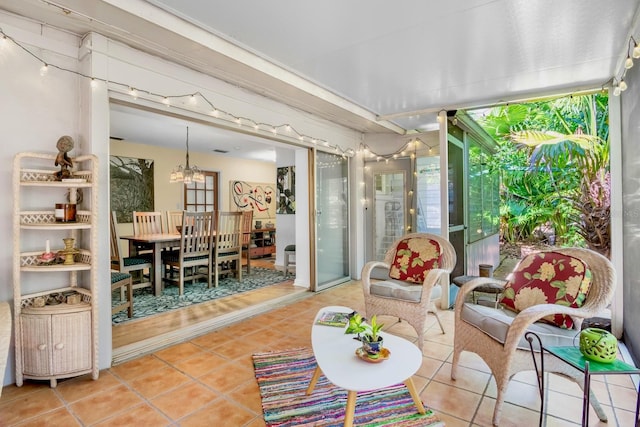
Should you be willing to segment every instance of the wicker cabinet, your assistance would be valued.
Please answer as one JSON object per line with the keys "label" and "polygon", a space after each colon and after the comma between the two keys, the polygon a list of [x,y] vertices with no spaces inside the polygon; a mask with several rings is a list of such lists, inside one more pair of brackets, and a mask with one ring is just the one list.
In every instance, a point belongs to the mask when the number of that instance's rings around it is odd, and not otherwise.
{"label": "wicker cabinet", "polygon": [[[14,159],[14,252],[13,272],[16,373],[16,384],[21,387],[24,379],[50,380],[51,387],[56,387],[58,379],[88,374],[95,380],[99,376],[97,350],[97,261],[94,256],[97,240],[97,159],[91,155],[73,158],[69,177],[61,180],[55,175],[60,169],[54,169],[56,154],[20,153]],[[49,246],[52,258],[43,255]]]}

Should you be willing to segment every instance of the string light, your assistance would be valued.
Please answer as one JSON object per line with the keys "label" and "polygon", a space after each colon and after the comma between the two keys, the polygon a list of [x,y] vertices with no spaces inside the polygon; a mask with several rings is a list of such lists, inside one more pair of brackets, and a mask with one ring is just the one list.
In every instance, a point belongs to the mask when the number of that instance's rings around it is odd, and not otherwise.
{"label": "string light", "polygon": [[[352,157],[357,153],[351,148],[346,149],[337,144],[331,144],[325,140],[310,136],[298,131],[290,124],[275,125],[258,122],[249,118],[237,116],[227,111],[218,108],[200,92],[176,95],[165,95],[139,88],[135,88],[128,84],[92,76],[70,69],[47,63],[6,33],[0,27],[0,47],[9,41],[31,56],[41,64],[40,74],[44,76],[51,67],[87,79],[92,82],[103,82],[114,90],[121,88],[121,92],[129,94],[134,100],[143,95],[147,100],[160,102],[170,108],[173,100],[188,99],[187,103],[195,106],[206,104],[210,110],[210,115],[219,119],[236,123],[240,127],[247,127],[258,132],[262,129],[267,129],[276,134],[278,128],[285,128],[290,137],[300,141],[310,141],[315,145],[320,144],[335,151],[345,157]],[[186,108],[185,109],[190,111],[199,112]]]}

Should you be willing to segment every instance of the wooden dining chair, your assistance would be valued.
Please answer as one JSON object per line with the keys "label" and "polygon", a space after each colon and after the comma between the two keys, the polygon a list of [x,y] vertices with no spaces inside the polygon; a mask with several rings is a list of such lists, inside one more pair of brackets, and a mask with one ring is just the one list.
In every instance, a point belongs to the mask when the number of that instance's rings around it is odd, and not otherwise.
{"label": "wooden dining chair", "polygon": [[[132,289],[136,289],[149,286],[151,287],[153,283],[153,263],[152,258],[143,255],[124,257],[120,250],[120,237],[117,228],[116,212],[112,211],[110,218],[110,235],[111,239],[110,250],[111,261],[110,265],[111,269],[123,273],[127,273],[132,275],[134,279]],[[121,299],[125,300],[125,288],[121,287]],[[149,270],[148,281],[145,276],[144,271]]]}
{"label": "wooden dining chair", "polygon": [[[199,278],[207,278],[209,288],[211,285],[211,265],[212,253],[211,249],[213,237],[213,212],[191,212],[185,211],[183,214],[181,231],[180,246],[177,251],[168,251],[162,254],[162,261],[164,265],[177,270],[178,278],[165,274],[165,281],[177,282],[179,289],[179,295],[183,295],[185,281],[191,280],[192,282]],[[201,272],[202,268],[206,269],[206,273]]]}
{"label": "wooden dining chair", "polygon": [[214,275],[214,286],[218,287],[219,275],[233,272],[239,281],[242,279],[242,212],[218,212],[217,216],[214,243],[212,275]]}
{"label": "wooden dining chair", "polygon": [[133,211],[133,233],[135,236],[142,235],[163,233],[162,218],[162,212],[145,212]]}
{"label": "wooden dining chair", "polygon": [[242,235],[242,254],[246,259],[246,274],[249,275],[250,273],[250,262],[251,258],[250,256],[251,236],[251,232],[253,225],[253,210],[242,211],[242,227],[241,231]]}
{"label": "wooden dining chair", "polygon": [[166,228],[166,232],[169,233],[179,232],[177,227],[182,225],[183,210],[176,210],[174,211],[166,211],[166,222],[167,226]]}

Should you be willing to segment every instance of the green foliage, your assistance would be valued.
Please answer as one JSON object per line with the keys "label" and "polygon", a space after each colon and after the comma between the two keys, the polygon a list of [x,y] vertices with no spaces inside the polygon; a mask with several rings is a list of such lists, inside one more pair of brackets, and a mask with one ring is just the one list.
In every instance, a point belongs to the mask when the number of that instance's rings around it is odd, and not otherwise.
{"label": "green foliage", "polygon": [[377,342],[379,339],[379,333],[385,325],[377,323],[376,315],[374,315],[371,320],[371,324],[367,324],[365,319],[358,313],[356,313],[349,318],[349,323],[347,329],[345,330],[345,334],[357,334],[360,339],[370,342]]}
{"label": "green foliage", "polygon": [[555,231],[557,243],[575,246],[587,246],[608,255],[609,239],[609,185],[608,100],[606,95],[598,93],[584,96],[568,97],[550,101],[495,107],[477,121],[498,142],[499,152],[489,160],[490,168],[499,172],[501,177],[501,233],[504,240],[510,242],[535,239],[535,232],[542,227],[549,227]]}

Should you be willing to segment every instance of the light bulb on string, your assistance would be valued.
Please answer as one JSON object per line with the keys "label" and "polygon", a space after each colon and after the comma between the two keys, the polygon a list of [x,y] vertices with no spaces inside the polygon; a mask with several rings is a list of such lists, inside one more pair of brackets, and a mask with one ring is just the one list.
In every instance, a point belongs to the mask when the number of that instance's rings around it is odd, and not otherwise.
{"label": "light bulb on string", "polygon": [[[250,125],[255,122],[249,118],[241,118],[234,115],[229,112],[217,109],[203,94],[199,92],[184,94],[164,95],[140,89],[136,90],[128,84],[122,82],[100,79],[77,71],[51,64],[56,69],[87,79],[92,88],[99,87],[98,82],[104,82],[109,90],[117,89],[123,93],[127,93],[135,99],[137,99],[139,91],[151,96],[151,99],[160,102],[170,108],[171,104],[170,98],[177,98],[181,100],[188,97],[189,101],[185,104],[199,104],[200,100],[197,98],[202,98],[212,109],[210,113],[213,117],[218,117],[221,111],[224,115],[224,119],[230,121],[235,120],[241,127],[245,124]],[[356,153],[353,148],[343,149],[340,145],[334,144],[330,144],[322,139],[317,139],[306,135],[302,135],[290,124],[282,124],[274,126],[264,123],[262,124],[267,128],[271,127],[276,128],[284,127],[287,132],[293,132],[292,137],[296,137],[301,141],[311,141],[313,144],[322,143],[328,148],[335,148],[335,151],[345,157],[353,157]],[[43,76],[48,73],[49,65],[44,59],[32,53],[18,42],[9,36],[0,28],[0,48],[9,44],[14,44],[35,58],[41,63],[40,74]],[[88,49],[93,49],[86,41],[84,46]]]}
{"label": "light bulb on string", "polygon": [[619,87],[620,91],[625,91],[627,88],[628,87],[626,82],[622,79],[619,84]]}
{"label": "light bulb on string", "polygon": [[624,67],[625,69],[629,69],[633,67],[634,64],[632,58],[629,56],[628,55],[624,63]]}
{"label": "light bulb on string", "polygon": [[621,94],[621,90],[619,86],[617,85],[615,86],[614,87],[613,92],[614,96],[619,96]]}

